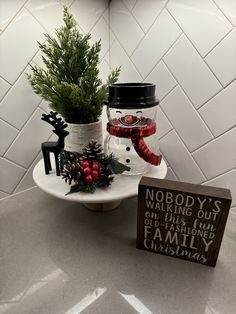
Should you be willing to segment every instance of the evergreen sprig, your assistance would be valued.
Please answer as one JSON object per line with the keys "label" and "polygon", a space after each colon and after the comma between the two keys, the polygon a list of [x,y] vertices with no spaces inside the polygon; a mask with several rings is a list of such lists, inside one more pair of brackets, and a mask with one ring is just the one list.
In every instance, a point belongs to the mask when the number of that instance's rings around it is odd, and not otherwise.
{"label": "evergreen sprig", "polygon": [[98,66],[99,62],[99,55],[101,48],[101,40],[97,41],[91,46],[89,42],[91,34],[82,35],[78,29],[76,21],[66,7],[64,7],[64,18],[63,16],[64,25],[55,32],[56,36],[55,38],[48,34],[44,34],[46,39],[45,43],[39,43],[39,47],[43,54],[42,59],[47,69],[40,68],[36,65],[31,65],[32,73],[27,75],[33,89],[36,93],[49,102],[51,109],[61,114],[66,121],[70,123],[89,123],[97,121],[102,112],[103,104],[106,99],[108,85],[117,82],[120,71],[120,67],[113,70],[108,77],[107,81],[104,85],[98,76],[99,72]]}
{"label": "evergreen sprig", "polygon": [[125,171],[130,171],[130,167],[127,166],[119,162],[117,158],[115,158],[113,154],[105,155],[102,150],[102,146],[94,141],[92,141],[85,146],[83,153],[78,156],[77,153],[73,153],[65,151],[61,154],[60,161],[63,168],[62,173],[62,177],[70,186],[70,191],[65,195],[77,192],[85,192],[94,193],[97,188],[105,188],[109,187],[112,183],[114,179],[114,175],[123,173]]}

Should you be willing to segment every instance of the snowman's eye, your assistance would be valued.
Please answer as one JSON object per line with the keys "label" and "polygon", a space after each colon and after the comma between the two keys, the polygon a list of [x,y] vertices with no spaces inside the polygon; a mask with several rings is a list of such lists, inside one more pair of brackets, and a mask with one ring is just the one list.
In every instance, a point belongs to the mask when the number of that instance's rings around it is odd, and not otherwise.
{"label": "snowman's eye", "polygon": [[119,119],[121,118],[122,114],[123,113],[119,110],[116,110],[116,118]]}
{"label": "snowman's eye", "polygon": [[142,115],[142,111],[136,111],[136,112],[138,119],[141,119]]}

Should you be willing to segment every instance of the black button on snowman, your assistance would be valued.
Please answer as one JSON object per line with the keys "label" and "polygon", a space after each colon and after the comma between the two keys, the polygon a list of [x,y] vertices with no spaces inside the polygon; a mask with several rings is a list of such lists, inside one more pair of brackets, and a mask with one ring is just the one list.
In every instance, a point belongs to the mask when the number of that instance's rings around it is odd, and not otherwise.
{"label": "black button on snowman", "polygon": [[157,107],[159,103],[155,96],[155,85],[148,83],[123,83],[119,84],[113,84],[109,86],[109,95],[107,104],[107,114],[109,122],[108,121],[107,127],[108,135],[105,141],[105,150],[107,154],[114,153],[115,156],[119,158],[119,161],[125,164],[131,168],[131,170],[125,174],[133,175],[146,173],[149,169],[150,164],[158,166],[161,162],[161,156],[158,152],[158,142],[156,136],[156,123],[155,123]]}

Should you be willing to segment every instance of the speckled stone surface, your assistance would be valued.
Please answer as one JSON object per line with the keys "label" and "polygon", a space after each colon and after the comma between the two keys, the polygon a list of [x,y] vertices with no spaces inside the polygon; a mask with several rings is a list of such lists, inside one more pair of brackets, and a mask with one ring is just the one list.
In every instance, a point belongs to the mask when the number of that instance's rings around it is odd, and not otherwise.
{"label": "speckled stone surface", "polygon": [[136,198],[126,200],[114,211],[103,213],[92,212],[84,208],[83,205],[58,199],[44,193],[36,188],[27,191],[0,201],[0,314],[59,314],[96,313],[103,314],[134,313],[151,314],[236,314],[236,299],[235,295],[236,287],[236,246],[235,215],[230,215],[223,240],[216,268],[209,267],[136,249],[136,212],[137,202]]}

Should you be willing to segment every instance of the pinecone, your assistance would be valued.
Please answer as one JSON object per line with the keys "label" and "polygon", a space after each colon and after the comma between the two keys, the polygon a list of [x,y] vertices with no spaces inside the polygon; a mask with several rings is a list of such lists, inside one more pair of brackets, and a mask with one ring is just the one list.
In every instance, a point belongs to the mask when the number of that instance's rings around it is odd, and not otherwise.
{"label": "pinecone", "polygon": [[81,161],[78,159],[74,159],[76,160],[70,161],[64,166],[62,174],[62,178],[64,179],[67,184],[67,181],[70,185],[71,184],[73,180],[76,185],[79,182],[81,175],[82,170],[83,172],[83,166],[82,168]]}
{"label": "pinecone", "polygon": [[104,158],[104,155],[102,146],[95,141],[91,141],[90,143],[83,148],[83,158],[87,160],[95,160],[99,159]]}
{"label": "pinecone", "polygon": [[109,168],[102,166],[101,165],[98,181],[98,185],[101,187],[106,187],[110,186],[114,178],[111,176],[112,172]]}
{"label": "pinecone", "polygon": [[72,152],[64,150],[62,150],[59,155],[59,160],[61,172],[63,172],[63,169],[66,164],[70,161],[72,161],[78,159],[79,159],[81,154],[80,154],[76,152]]}

